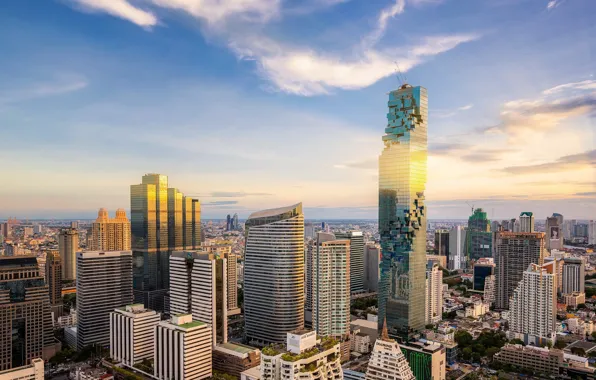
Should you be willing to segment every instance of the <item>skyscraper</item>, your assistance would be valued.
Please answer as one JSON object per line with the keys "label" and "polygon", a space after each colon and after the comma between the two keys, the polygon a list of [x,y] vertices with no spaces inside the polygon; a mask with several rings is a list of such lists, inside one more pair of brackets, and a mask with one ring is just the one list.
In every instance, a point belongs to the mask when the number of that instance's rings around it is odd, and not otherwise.
{"label": "skyscraper", "polygon": [[432,261],[428,261],[426,273],[426,283],[425,324],[434,324],[438,322],[442,319],[443,296],[442,287],[443,289],[442,281],[443,273],[436,262]]}
{"label": "skyscraper", "polygon": [[239,230],[239,224],[238,215],[239,214],[235,213],[232,218],[232,229],[235,230]]}
{"label": "skyscraper", "polygon": [[290,206],[256,212],[250,215],[245,226],[244,300],[245,322],[245,332],[248,340],[257,344],[280,343],[285,342],[287,332],[304,328],[304,217],[302,211],[302,203]]}
{"label": "skyscraper", "polygon": [[145,359],[153,359],[154,355],[154,333],[155,327],[160,321],[160,314],[152,310],[146,309],[140,304],[128,305],[116,309],[109,314],[110,324],[110,357],[130,367],[140,362]]}
{"label": "skyscraper", "polygon": [[510,338],[517,338],[523,340],[525,344],[542,345],[549,342],[553,345],[556,334],[556,318],[557,304],[555,262],[550,262],[542,265],[536,264],[530,264],[512,295],[512,301],[510,306],[509,333]]}
{"label": "skyscraper", "polygon": [[49,251],[46,256],[45,268],[45,281],[49,288],[49,293],[51,310],[54,314],[55,319],[62,315],[63,311],[63,300],[61,291],[62,289],[62,274],[61,276],[62,264],[58,251]]}
{"label": "skyscraper", "polygon": [[350,278],[350,288],[351,292],[364,292],[364,237],[362,231],[352,231],[344,233],[336,233],[337,239],[350,239],[350,266],[349,270]]}
{"label": "skyscraper", "polygon": [[49,359],[60,349],[53,336],[49,291],[41,275],[35,256],[15,256],[11,257],[0,257],[0,327],[0,371],[27,365],[35,358]]}
{"label": "skyscraper", "polygon": [[553,217],[547,217],[546,222],[546,237],[546,248],[549,252],[553,249],[562,250],[564,241],[563,242],[562,229],[562,216],[559,216],[559,214],[553,214]]}
{"label": "skyscraper", "polygon": [[175,188],[168,188],[167,192],[168,206],[167,210],[168,218],[167,227],[168,225],[168,249],[173,250],[180,250],[184,249],[184,233],[185,227],[183,223],[184,219],[183,208],[184,195]]}
{"label": "skyscraper", "polygon": [[381,337],[375,342],[368,365],[365,380],[416,380],[407,360],[397,342],[389,338],[386,326],[384,326],[382,332]]}
{"label": "skyscraper", "polygon": [[480,208],[476,208],[468,220],[468,228],[466,232],[466,256],[469,261],[492,256],[492,234],[490,231],[490,223],[487,217],[487,213]]}
{"label": "skyscraper", "polygon": [[443,229],[435,230],[434,249],[434,254],[436,255],[443,256],[447,257],[447,262],[449,262],[449,256],[450,243],[449,239],[450,231]]}
{"label": "skyscraper", "polygon": [[365,247],[365,289],[371,292],[377,292],[380,276],[380,268],[381,256],[379,247],[368,243]]}
{"label": "skyscraper", "polygon": [[520,232],[534,232],[534,217],[532,212],[522,212],[520,215]]}
{"label": "skyscraper", "polygon": [[317,237],[317,245],[312,260],[313,273],[312,277],[313,303],[313,328],[320,336],[330,336],[341,338],[350,334],[350,256],[351,252],[350,241],[346,239],[338,240],[332,233],[318,232]]}
{"label": "skyscraper", "polygon": [[232,222],[231,216],[229,213],[226,217],[226,231],[230,231],[231,230]]}
{"label": "skyscraper", "polygon": [[477,291],[483,291],[485,288],[485,282],[487,277],[494,275],[495,267],[493,258],[483,258],[485,259],[480,259],[474,264],[473,269],[473,289]]}
{"label": "skyscraper", "polygon": [[592,220],[591,219],[588,223],[588,244],[596,245],[596,221]]}
{"label": "skyscraper", "polygon": [[89,251],[77,253],[77,316],[78,320],[77,337],[77,349],[80,350],[92,344],[107,346],[110,342],[110,313],[117,308],[132,304],[133,297],[132,290],[132,253],[128,251]]}
{"label": "skyscraper", "polygon": [[497,232],[495,240],[495,255],[494,259],[495,263],[496,297],[496,308],[501,309],[509,309],[509,300],[520,281],[522,280],[524,271],[532,264],[542,265],[544,257],[544,233],[538,233]]}
{"label": "skyscraper", "polygon": [[465,254],[466,235],[467,231],[461,226],[456,226],[449,231],[449,249],[448,270],[455,270],[460,269],[464,267],[466,259]]}
{"label": "skyscraper", "polygon": [[120,209],[116,210],[116,218],[109,218],[108,211],[104,208],[100,208],[96,221],[92,223],[90,236],[88,238],[88,249],[95,251],[119,251],[131,249],[131,241],[130,222],[127,217],[124,209]]}
{"label": "skyscraper", "polygon": [[71,228],[67,228],[60,231],[58,239],[60,256],[62,261],[62,279],[66,281],[74,281],[76,278],[76,253],[79,247],[79,239],[78,230]]}
{"label": "skyscraper", "polygon": [[585,264],[583,258],[578,257],[563,258],[562,275],[562,294],[571,294],[576,292],[583,293],[585,292]]}
{"label": "skyscraper", "polygon": [[388,104],[388,121],[383,138],[384,148],[379,159],[379,229],[382,252],[381,277],[379,288],[379,324],[386,320],[389,333],[407,338],[424,327],[425,307],[426,227],[426,212],[424,204],[424,195],[427,173],[427,133],[428,105],[427,90],[422,87],[413,87],[404,83],[398,90],[390,92]]}

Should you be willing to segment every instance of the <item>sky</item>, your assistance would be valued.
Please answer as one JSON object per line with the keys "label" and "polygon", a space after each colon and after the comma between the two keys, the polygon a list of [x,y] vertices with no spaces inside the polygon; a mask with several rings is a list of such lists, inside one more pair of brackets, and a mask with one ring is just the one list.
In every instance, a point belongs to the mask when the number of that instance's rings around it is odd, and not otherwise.
{"label": "sky", "polygon": [[485,208],[490,218],[508,219],[531,210],[539,220],[557,211],[567,218],[596,219],[596,22],[596,1],[590,0],[5,0],[0,1],[0,160],[2,164],[0,190],[0,218],[93,218],[100,207],[129,209],[129,185],[139,183],[144,173],[168,174],[170,186],[201,199],[204,218],[221,218],[236,211],[242,219],[253,211],[303,202],[306,219],[376,218],[378,197],[377,159],[381,151],[387,111],[387,93],[405,82],[426,87],[429,95],[429,151],[426,195],[429,219],[468,218],[471,206]]}

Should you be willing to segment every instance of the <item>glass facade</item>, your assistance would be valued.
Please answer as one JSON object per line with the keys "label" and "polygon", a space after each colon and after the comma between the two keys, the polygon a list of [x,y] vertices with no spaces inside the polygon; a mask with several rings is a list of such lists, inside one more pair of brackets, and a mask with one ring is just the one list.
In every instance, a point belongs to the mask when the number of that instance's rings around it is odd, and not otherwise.
{"label": "glass facade", "polygon": [[427,175],[427,131],[428,109],[427,92],[426,88],[404,85],[389,94],[387,124],[383,138],[384,148],[379,159],[379,229],[382,251],[381,278],[379,284],[379,328],[386,318],[388,331],[390,335],[407,339],[417,332],[424,328],[425,316],[426,223],[426,215],[424,203],[424,194]]}
{"label": "glass facade", "polygon": [[492,234],[490,231],[490,222],[487,217],[487,213],[480,208],[477,208],[469,218],[468,223],[468,228],[466,236],[466,254],[468,262],[477,260],[481,258],[492,257]]}
{"label": "glass facade", "polygon": [[183,222],[183,203],[184,197],[181,192],[174,188],[169,188],[167,200],[168,200],[168,241],[169,239],[168,247],[172,250],[179,250],[184,249],[183,244],[184,227]]}

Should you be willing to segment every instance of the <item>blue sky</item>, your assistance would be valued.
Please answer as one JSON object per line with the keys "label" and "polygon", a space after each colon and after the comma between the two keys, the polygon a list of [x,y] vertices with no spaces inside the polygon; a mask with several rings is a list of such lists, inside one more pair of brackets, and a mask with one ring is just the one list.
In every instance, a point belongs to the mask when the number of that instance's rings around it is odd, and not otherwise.
{"label": "blue sky", "polygon": [[596,59],[595,1],[588,0],[49,0],[7,0],[0,3],[0,133],[4,183],[0,187],[0,217],[93,217],[99,207],[129,208],[129,184],[138,183],[145,172],[168,174],[171,186],[201,197],[205,217],[216,218],[235,211],[242,217],[255,210],[303,201],[307,218],[375,218],[377,197],[376,159],[382,149],[387,93],[400,83],[394,71],[399,66],[409,83],[429,88],[429,177],[426,194],[430,218],[464,218],[470,213],[466,201],[489,210],[489,215],[503,220],[532,210],[540,219],[556,211],[573,218],[594,218],[596,213]]}

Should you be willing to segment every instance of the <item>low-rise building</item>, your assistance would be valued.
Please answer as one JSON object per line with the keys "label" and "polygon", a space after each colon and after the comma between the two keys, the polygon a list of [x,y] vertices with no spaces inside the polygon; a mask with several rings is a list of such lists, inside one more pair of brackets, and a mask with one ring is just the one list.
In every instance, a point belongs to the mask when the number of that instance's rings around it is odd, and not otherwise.
{"label": "low-rise building", "polygon": [[370,341],[372,345],[377,339],[378,337],[378,322],[374,321],[366,320],[362,319],[358,319],[350,322],[350,327],[351,331],[359,330],[360,333],[370,336]]}
{"label": "low-rise building", "polygon": [[576,292],[569,294],[565,294],[563,297],[565,305],[570,307],[577,308],[580,304],[584,304],[585,302],[585,293],[581,293]]}
{"label": "low-rise building", "polygon": [[218,344],[213,351],[213,369],[239,378],[241,377],[241,373],[251,368],[259,366],[260,362],[261,353],[259,349],[236,343],[227,342]]}
{"label": "low-rise building", "polygon": [[559,367],[564,363],[564,352],[556,349],[551,349],[532,346],[527,346],[508,344],[502,348],[500,352],[495,355],[495,359],[501,363],[531,370],[537,373],[556,376],[559,372]]}
{"label": "low-rise building", "polygon": [[69,347],[76,349],[77,345],[77,335],[78,331],[77,330],[77,325],[73,326],[65,327],[64,330],[65,341]]}
{"label": "low-rise building", "polygon": [[363,354],[369,353],[371,348],[370,335],[365,334],[361,333],[359,329],[357,329],[352,331],[351,338],[350,343],[351,341],[351,351],[357,352]]}
{"label": "low-rise building", "polygon": [[0,371],[0,379],[5,380],[44,380],[44,361],[40,358],[35,358],[37,359],[32,359],[30,364],[25,366],[18,367],[2,371]]}

